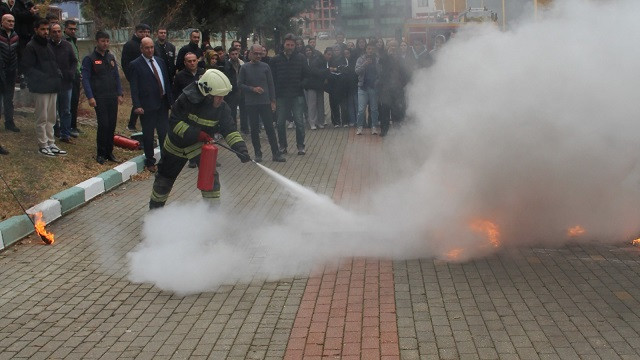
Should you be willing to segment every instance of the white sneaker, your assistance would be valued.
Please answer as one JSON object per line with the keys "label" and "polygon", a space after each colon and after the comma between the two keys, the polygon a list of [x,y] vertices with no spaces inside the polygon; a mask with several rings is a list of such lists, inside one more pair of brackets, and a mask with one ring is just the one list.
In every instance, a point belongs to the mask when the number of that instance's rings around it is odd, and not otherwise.
{"label": "white sneaker", "polygon": [[55,144],[52,144],[48,147],[50,151],[51,152],[55,155],[63,156],[68,154],[67,153],[67,152],[58,148]]}
{"label": "white sneaker", "polygon": [[315,126],[311,126],[311,130],[315,130],[318,128]]}
{"label": "white sneaker", "polygon": [[362,135],[363,128],[362,127],[358,127],[356,131],[356,135]]}
{"label": "white sneaker", "polygon": [[51,157],[55,157],[56,155],[48,148],[50,147],[44,147],[39,149],[39,153],[46,156]]}
{"label": "white sneaker", "polygon": [[379,131],[377,127],[373,127],[371,133],[372,135],[376,135],[380,132]]}

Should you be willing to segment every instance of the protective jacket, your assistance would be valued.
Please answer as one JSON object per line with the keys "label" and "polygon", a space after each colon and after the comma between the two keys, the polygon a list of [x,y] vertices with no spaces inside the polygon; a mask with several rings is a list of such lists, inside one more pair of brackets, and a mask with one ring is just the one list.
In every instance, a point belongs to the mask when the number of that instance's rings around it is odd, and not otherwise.
{"label": "protective jacket", "polygon": [[[217,132],[221,134],[229,146],[234,150],[249,157],[246,145],[236,127],[236,123],[232,117],[230,108],[224,103],[217,108],[213,108],[212,99],[203,95],[199,90],[195,82],[186,87],[173,105],[169,122],[169,130],[164,147],[166,152],[179,157],[191,159],[200,154],[202,143],[197,140],[201,130],[213,137]],[[239,154],[239,159],[244,160]]]}
{"label": "protective jacket", "polygon": [[87,99],[95,98],[98,99],[115,98],[123,95],[123,91],[115,57],[107,50],[104,55],[100,54],[96,49],[92,53],[84,58],[82,68],[82,80],[83,86]]}

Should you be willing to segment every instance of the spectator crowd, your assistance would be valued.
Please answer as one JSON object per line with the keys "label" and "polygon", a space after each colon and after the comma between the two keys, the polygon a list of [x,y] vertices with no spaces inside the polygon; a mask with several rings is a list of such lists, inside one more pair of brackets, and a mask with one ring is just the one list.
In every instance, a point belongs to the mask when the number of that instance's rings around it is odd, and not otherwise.
{"label": "spectator crowd", "polygon": [[[289,149],[286,128],[295,129],[296,154],[306,155],[305,131],[334,127],[355,127],[355,134],[387,136],[391,125],[397,126],[403,123],[405,116],[405,90],[414,71],[431,63],[433,52],[420,43],[409,46],[406,42],[379,38],[359,38],[354,42],[345,42],[345,34],[337,33],[335,44],[320,51],[316,47],[316,38],[303,39],[291,34],[285,35],[282,48],[275,56],[269,58],[266,46],[256,43],[243,50],[241,41],[232,41],[230,48],[212,47],[197,29],[190,32],[188,44],[178,49],[168,40],[170,34],[166,28],[156,28],[155,40],[151,38],[151,28],[145,24],[138,24],[131,39],[124,44],[120,63],[109,50],[110,36],[101,30],[95,33],[95,51],[83,57],[78,52],[75,21],[68,20],[61,24],[55,16],[39,18],[37,6],[23,0],[11,0],[0,5],[2,19],[0,31],[0,92],[2,99],[5,130],[20,132],[13,120],[13,93],[16,82],[28,88],[35,98],[35,117],[38,151],[47,157],[63,156],[67,152],[56,145],[56,139],[71,145],[80,132],[77,126],[77,111],[81,84],[91,107],[95,109],[98,126],[96,144],[96,161],[102,164],[108,161],[120,162],[113,154],[113,141],[119,105],[123,103],[122,81],[118,69],[118,64],[130,86],[132,106],[127,127],[132,132],[137,132],[138,119],[141,126],[146,169],[152,172],[157,170],[153,153],[154,138],[156,134],[162,149],[168,132],[172,107],[189,85],[198,81],[208,69],[217,70],[227,77],[231,90],[223,96],[232,118],[242,133],[250,135],[256,161],[263,161],[260,133],[263,129],[267,135],[273,161],[284,162]],[[325,92],[329,99],[330,120],[325,120]],[[189,159],[189,167],[197,167],[196,157]],[[0,145],[0,155],[9,153]]]}

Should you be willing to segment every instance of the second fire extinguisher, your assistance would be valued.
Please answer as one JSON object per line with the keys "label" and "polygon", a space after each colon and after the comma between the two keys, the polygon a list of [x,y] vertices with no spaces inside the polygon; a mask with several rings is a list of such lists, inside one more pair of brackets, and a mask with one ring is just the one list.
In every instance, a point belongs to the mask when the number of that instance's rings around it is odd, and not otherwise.
{"label": "second fire extinguisher", "polygon": [[214,176],[215,174],[218,149],[215,145],[211,144],[204,144],[201,149],[198,178],[197,187],[200,190],[205,191],[209,191],[213,190],[214,182]]}

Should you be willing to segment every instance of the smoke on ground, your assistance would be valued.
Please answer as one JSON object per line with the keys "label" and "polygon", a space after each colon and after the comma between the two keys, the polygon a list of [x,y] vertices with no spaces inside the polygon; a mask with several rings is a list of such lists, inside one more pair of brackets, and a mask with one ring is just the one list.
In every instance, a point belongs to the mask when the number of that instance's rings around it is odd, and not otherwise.
{"label": "smoke on ground", "polygon": [[507,33],[492,25],[478,26],[461,32],[437,54],[434,66],[416,74],[407,94],[413,124],[392,133],[385,141],[385,156],[394,160],[384,172],[395,174],[382,188],[375,190],[373,203],[365,213],[344,210],[324,196],[297,190],[291,214],[274,224],[247,229],[246,222],[219,213],[215,216],[194,204],[176,204],[146,217],[142,244],[130,254],[131,280],[153,283],[164,289],[185,293],[213,290],[221,284],[303,274],[315,265],[345,257],[378,256],[399,258],[434,257],[461,261],[511,246],[530,245],[559,246],[569,241],[615,242],[629,240],[640,233],[640,103],[636,96],[640,77],[640,50],[631,40],[640,38],[640,27],[635,18],[640,11],[640,3],[633,1],[590,2],[577,0],[560,2],[539,21],[524,22]]}

